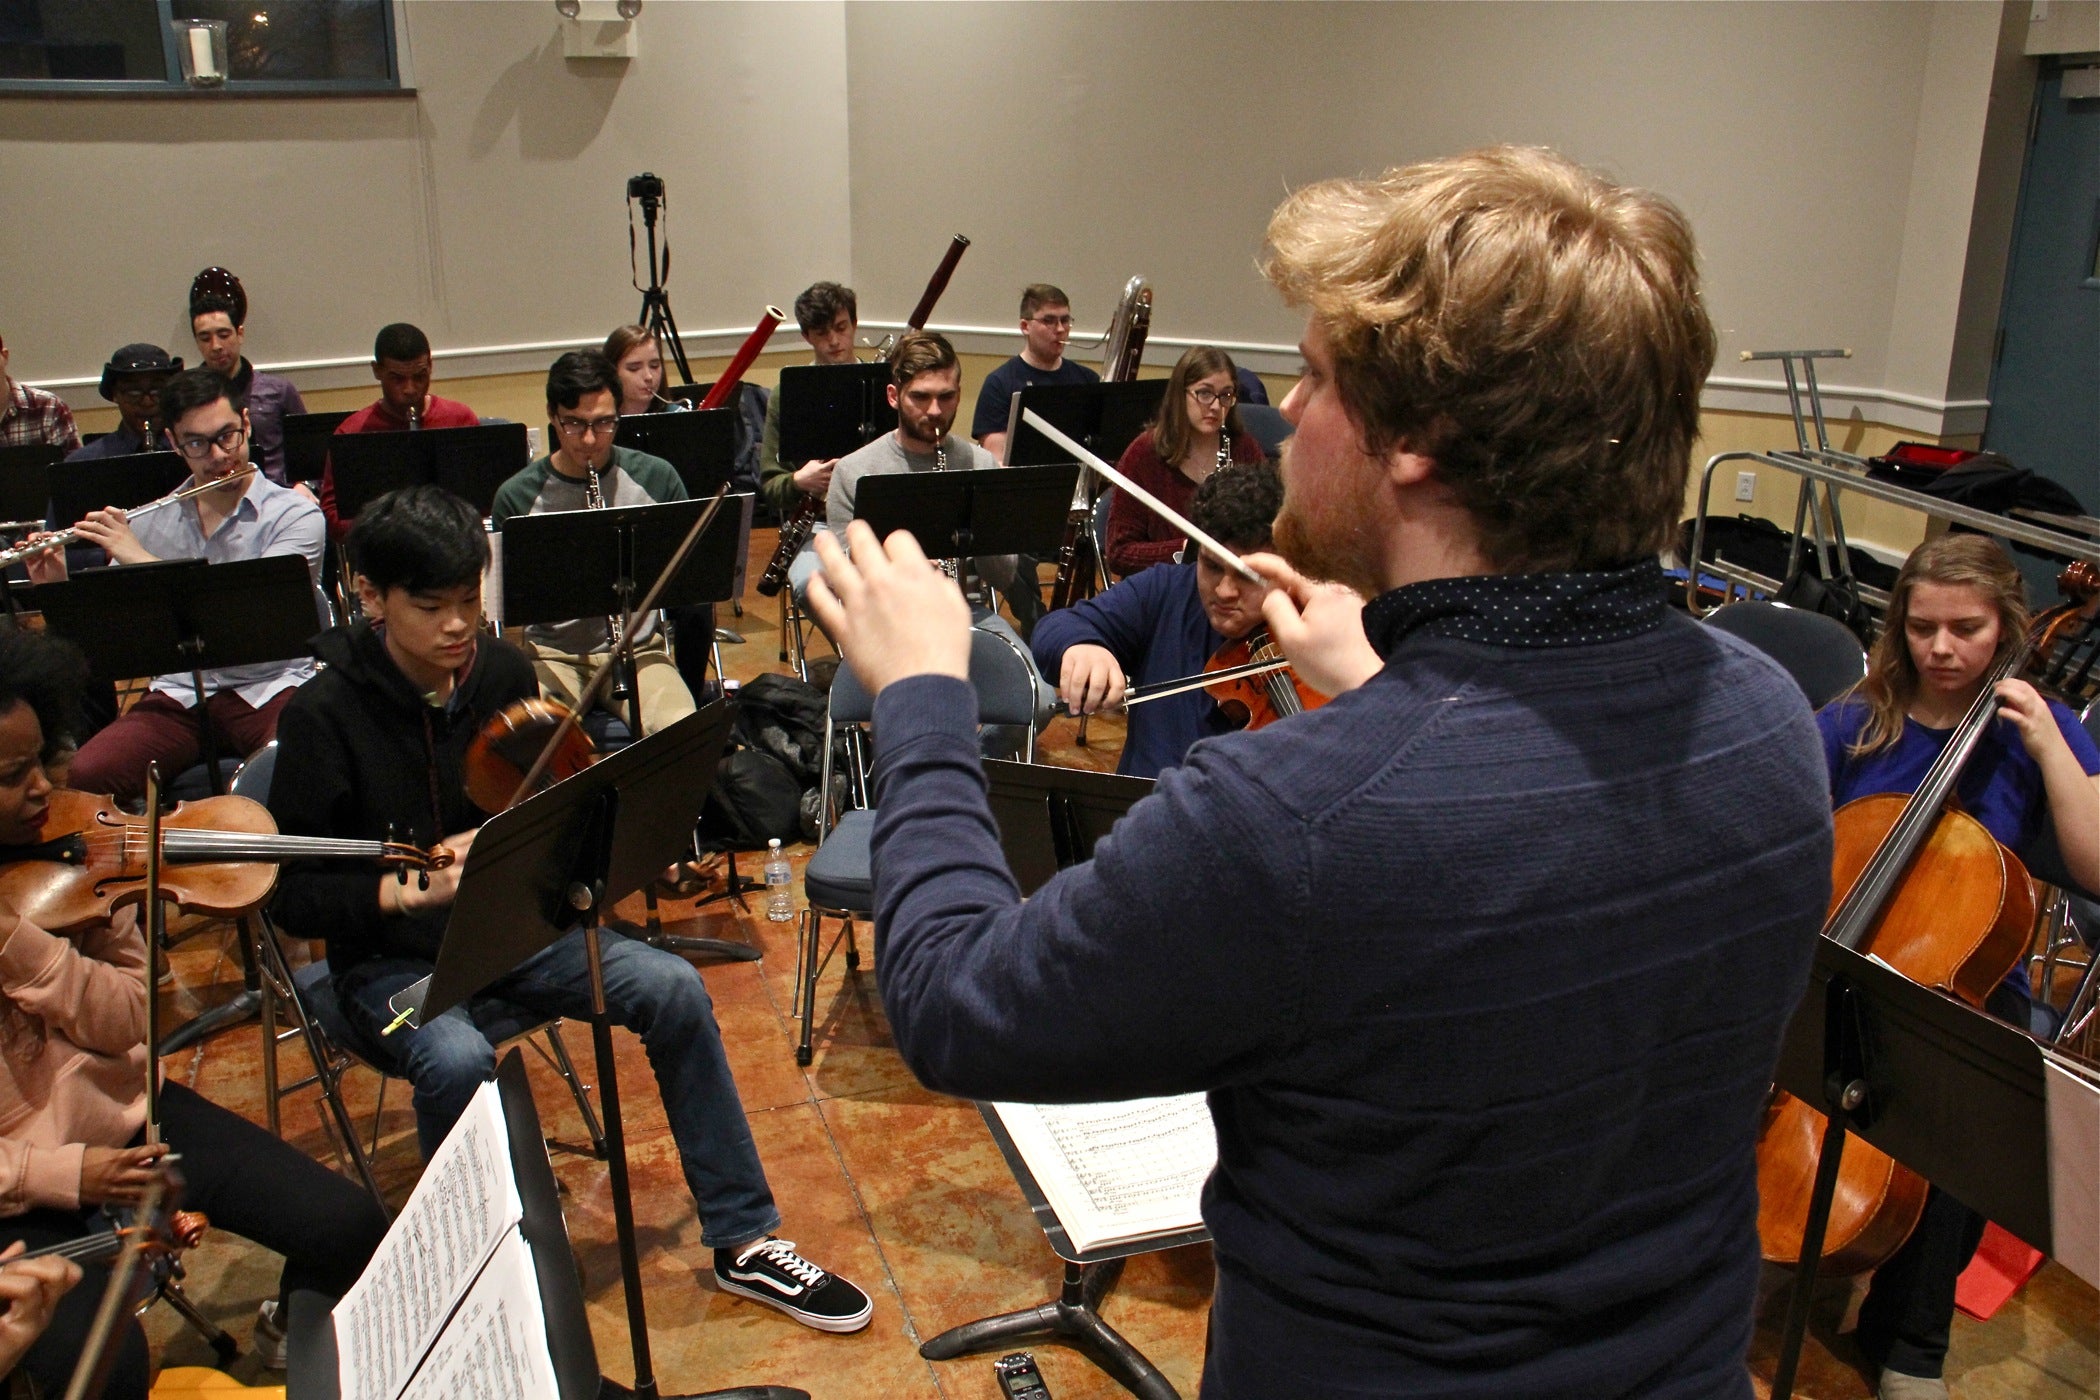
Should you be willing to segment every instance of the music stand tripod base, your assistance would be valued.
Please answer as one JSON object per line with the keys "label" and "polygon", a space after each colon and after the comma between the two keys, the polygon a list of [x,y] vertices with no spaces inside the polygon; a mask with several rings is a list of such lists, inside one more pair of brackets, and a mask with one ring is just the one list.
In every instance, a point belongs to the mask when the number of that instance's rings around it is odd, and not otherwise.
{"label": "music stand tripod base", "polygon": [[1099,1304],[1119,1277],[1125,1261],[1119,1257],[1088,1265],[1066,1261],[1059,1299],[1040,1306],[966,1323],[944,1332],[922,1344],[919,1355],[928,1360],[950,1360],[975,1352],[1001,1349],[1030,1340],[1054,1339],[1069,1342],[1113,1379],[1143,1400],[1180,1400],[1179,1393],[1147,1359],[1098,1315]]}

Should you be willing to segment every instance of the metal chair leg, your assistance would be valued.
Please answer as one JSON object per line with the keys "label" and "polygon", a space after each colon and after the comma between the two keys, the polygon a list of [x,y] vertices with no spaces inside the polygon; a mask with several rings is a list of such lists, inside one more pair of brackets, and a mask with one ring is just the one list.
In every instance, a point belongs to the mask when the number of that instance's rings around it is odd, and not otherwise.
{"label": "metal chair leg", "polygon": [[585,1124],[596,1158],[606,1160],[608,1150],[603,1131],[588,1096],[588,1086],[583,1084],[567,1051],[558,1020],[543,1027],[545,1041],[555,1064],[570,1090]]}

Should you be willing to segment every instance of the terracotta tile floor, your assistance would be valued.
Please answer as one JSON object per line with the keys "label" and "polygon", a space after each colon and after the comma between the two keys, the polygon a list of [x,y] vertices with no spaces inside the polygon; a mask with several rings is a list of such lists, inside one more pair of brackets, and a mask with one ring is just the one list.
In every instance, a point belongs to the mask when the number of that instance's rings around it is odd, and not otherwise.
{"label": "terracotta tile floor", "polygon": [[[703,966],[757,1143],[786,1218],[783,1233],[872,1294],[874,1323],[851,1338],[819,1335],[757,1305],[718,1294],[705,1279],[709,1262],[639,1041],[616,1032],[656,1374],[667,1393],[767,1382],[800,1386],[818,1397],[995,1397],[988,1357],[929,1364],[916,1355],[919,1342],[962,1321],[1052,1300],[1060,1271],[972,1106],[921,1090],[892,1051],[870,971],[849,975],[836,955],[820,980],[818,1053],[806,1071],[793,1064],[794,928],[720,902],[698,912],[704,933],[758,943],[762,962]],[[2100,1394],[2100,1298],[2083,1283],[2051,1265],[1988,1326],[1958,1318],[1952,1372],[1956,1396],[2076,1397]],[[1103,1313],[1190,1397],[1201,1369],[1211,1262],[1199,1246],[1133,1259]],[[557,1152],[554,1157],[604,1370],[623,1383],[632,1378],[607,1176],[600,1163]],[[256,1304],[274,1283],[275,1257],[222,1235],[191,1256],[191,1293],[245,1344]],[[259,1033],[250,1024],[166,1063],[168,1074],[261,1121]],[[240,977],[222,929],[210,928],[175,950],[176,988],[164,996],[170,1025],[233,993]],[[1871,1395],[1845,1340],[1831,1335],[1844,1297],[1833,1287],[1819,1306],[1797,1394],[1842,1400]],[[389,1084],[380,1116],[376,1170],[391,1199],[404,1199],[419,1169],[406,1085]],[[723,618],[748,639],[723,651],[733,677],[777,669],[777,612],[762,600],[741,618]],[[1048,1344],[1033,1348],[1058,1400],[1124,1394],[1070,1349]],[[1095,723],[1091,748],[1076,748],[1069,720],[1046,735],[1045,760],[1075,766],[1112,768],[1122,733],[1114,720]],[[551,1069],[532,1057],[536,1097],[551,1137],[577,1143],[586,1135],[572,1102]],[[284,1100],[284,1133],[299,1146],[332,1161],[312,1090]],[[161,1308],[148,1320],[163,1364],[209,1364],[208,1350]],[[1764,1308],[1752,1371],[1768,1378],[1785,1298],[1776,1294]],[[354,1115],[370,1130],[378,1080],[357,1071],[347,1085]],[[587,1027],[570,1025],[567,1041],[591,1082]],[[245,1353],[233,1373],[252,1382],[264,1377]],[[294,1043],[283,1061],[291,1079],[304,1055]],[[683,917],[691,906],[671,901],[665,917]]]}

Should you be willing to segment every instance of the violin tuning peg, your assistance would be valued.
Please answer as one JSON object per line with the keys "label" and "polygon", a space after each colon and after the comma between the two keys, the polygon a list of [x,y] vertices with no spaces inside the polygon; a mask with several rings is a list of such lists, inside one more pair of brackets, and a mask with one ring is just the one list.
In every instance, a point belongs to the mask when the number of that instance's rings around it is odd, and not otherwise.
{"label": "violin tuning peg", "polygon": [[419,890],[427,891],[430,887],[430,876],[427,868],[419,868],[418,875]]}

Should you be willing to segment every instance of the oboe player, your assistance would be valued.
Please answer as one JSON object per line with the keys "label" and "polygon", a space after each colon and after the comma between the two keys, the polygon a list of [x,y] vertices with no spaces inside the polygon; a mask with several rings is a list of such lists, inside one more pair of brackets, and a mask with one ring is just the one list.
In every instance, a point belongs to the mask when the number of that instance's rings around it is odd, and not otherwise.
{"label": "oboe player", "polygon": [[[117,507],[90,512],[76,527],[79,540],[101,547],[117,567],[170,559],[200,559],[220,563],[284,554],[303,556],[313,579],[318,580],[325,548],[325,522],[319,507],[304,494],[278,485],[249,466],[249,421],[238,392],[212,370],[199,368],[175,375],[162,386],[157,412],[166,446],[182,455],[190,471],[189,486],[206,488],[178,503],[132,517]],[[200,760],[203,724],[209,722],[234,755],[250,754],[273,739],[278,715],[295,689],[314,673],[313,661],[303,658],[205,671],[207,698],[197,696],[189,673],[157,676],[148,695],[83,745],[70,770],[73,787],[130,800],[143,796],[147,763],[172,776]],[[64,550],[55,549],[24,561],[34,583],[66,578]]]}
{"label": "oboe player", "polygon": [[[499,532],[516,516],[593,508],[643,505],[687,499],[683,482],[670,462],[614,443],[621,386],[616,368],[600,352],[582,351],[564,354],[551,366],[546,383],[546,408],[557,441],[554,449],[505,482],[494,496],[491,519]],[[525,627],[518,637],[548,695],[573,707],[592,674],[611,652],[612,643],[606,618],[596,617]],[[694,697],[671,659],[657,612],[639,622],[633,648],[643,724],[653,733],[694,712]],[[706,648],[712,638],[701,637],[697,643]]]}
{"label": "oboe player", "polygon": [[1801,992],[1829,889],[1831,842],[1823,765],[1806,702],[1770,660],[1669,610],[1656,553],[1676,525],[1713,346],[1687,221],[1659,197],[1615,186],[1548,152],[1501,148],[1299,191],[1270,222],[1266,274],[1308,317],[1284,483],[1264,615],[1297,671],[1334,701],[1262,730],[1201,741],[1082,863],[1021,902],[1000,851],[976,757],[965,606],[905,536],[828,541],[810,602],[876,696],[875,900],[883,997],[901,1053],[930,1087],[979,1100],[1069,1101],[1208,1091],[1220,1153],[1203,1201],[1219,1268],[1204,1381],[1207,1395],[1740,1397],[1753,1394],[1745,1365],[1758,1269],[1753,1145],[1781,1034]]}

